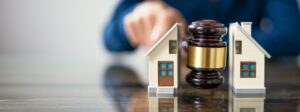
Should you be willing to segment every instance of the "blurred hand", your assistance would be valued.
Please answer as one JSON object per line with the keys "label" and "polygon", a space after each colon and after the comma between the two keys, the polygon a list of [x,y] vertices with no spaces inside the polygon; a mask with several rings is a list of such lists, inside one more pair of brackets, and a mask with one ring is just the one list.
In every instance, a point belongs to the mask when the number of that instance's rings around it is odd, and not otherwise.
{"label": "blurred hand", "polygon": [[161,1],[145,1],[137,5],[135,9],[125,17],[124,22],[124,26],[127,37],[128,36],[130,44],[135,47],[140,45],[145,47],[148,48],[150,47],[160,38],[177,22],[182,24],[183,26],[181,29],[181,37],[185,36],[185,30],[186,22],[182,15],[175,9],[169,6],[163,2]]}

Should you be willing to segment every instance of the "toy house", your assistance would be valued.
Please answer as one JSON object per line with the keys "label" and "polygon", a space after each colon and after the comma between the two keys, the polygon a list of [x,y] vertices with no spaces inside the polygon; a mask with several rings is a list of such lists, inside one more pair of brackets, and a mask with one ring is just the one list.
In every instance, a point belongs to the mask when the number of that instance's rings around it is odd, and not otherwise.
{"label": "toy house", "polygon": [[229,82],[233,89],[234,93],[240,94],[247,93],[245,94],[252,93],[256,93],[260,94],[260,93],[264,94],[265,92],[265,57],[270,58],[271,56],[264,48],[259,45],[251,35],[251,22],[241,22],[241,24],[237,23],[234,23],[230,24],[229,29],[229,44],[230,42],[229,50],[229,76],[230,74]]}
{"label": "toy house", "polygon": [[148,64],[149,82],[148,91],[149,93],[168,94],[173,94],[175,93],[178,86],[178,62],[179,52],[178,48],[179,30],[179,24],[177,23],[167,32],[166,32],[164,36],[159,40],[146,52],[146,56],[148,56]]}

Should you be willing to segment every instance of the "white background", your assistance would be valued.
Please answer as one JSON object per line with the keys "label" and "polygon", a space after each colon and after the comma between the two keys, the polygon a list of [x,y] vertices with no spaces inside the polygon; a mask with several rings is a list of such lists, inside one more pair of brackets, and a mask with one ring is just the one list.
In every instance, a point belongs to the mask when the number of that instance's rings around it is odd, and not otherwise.
{"label": "white background", "polygon": [[[146,65],[142,61],[138,61],[138,59],[145,60],[141,55],[136,53],[130,54],[113,54],[106,51],[102,42],[102,32],[106,23],[111,17],[112,13],[119,1],[120,0],[0,0],[0,83],[56,83],[54,84],[61,83],[67,84],[74,83],[101,83],[101,76],[110,63],[117,62],[120,64],[124,59],[131,62],[132,68],[137,68],[137,71],[145,70]],[[115,60],[116,58],[121,60]]]}

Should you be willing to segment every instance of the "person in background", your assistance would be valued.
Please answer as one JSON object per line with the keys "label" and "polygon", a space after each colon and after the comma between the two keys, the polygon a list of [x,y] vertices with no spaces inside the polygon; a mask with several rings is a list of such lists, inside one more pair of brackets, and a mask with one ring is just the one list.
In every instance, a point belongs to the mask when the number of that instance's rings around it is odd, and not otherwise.
{"label": "person in background", "polygon": [[[252,22],[252,36],[273,56],[277,56],[298,55],[300,52],[300,27],[300,19],[298,6],[296,0],[165,0],[161,1],[157,0],[123,0],[118,5],[111,19],[106,26],[104,32],[104,42],[107,49],[112,52],[125,52],[132,51],[138,47],[141,46],[148,48],[150,47],[176,22],[182,23],[184,28],[191,23],[191,22],[203,19],[213,19],[225,24],[227,27],[229,23],[239,21]],[[186,33],[182,33],[181,37],[187,37]],[[183,28],[183,32],[187,32]]]}

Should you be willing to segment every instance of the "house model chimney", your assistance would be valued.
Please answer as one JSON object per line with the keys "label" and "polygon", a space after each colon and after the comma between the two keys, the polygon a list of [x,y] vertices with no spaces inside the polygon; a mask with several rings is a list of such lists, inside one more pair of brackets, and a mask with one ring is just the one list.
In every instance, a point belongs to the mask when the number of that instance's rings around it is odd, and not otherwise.
{"label": "house model chimney", "polygon": [[241,26],[251,37],[251,28],[252,22],[241,22]]}

